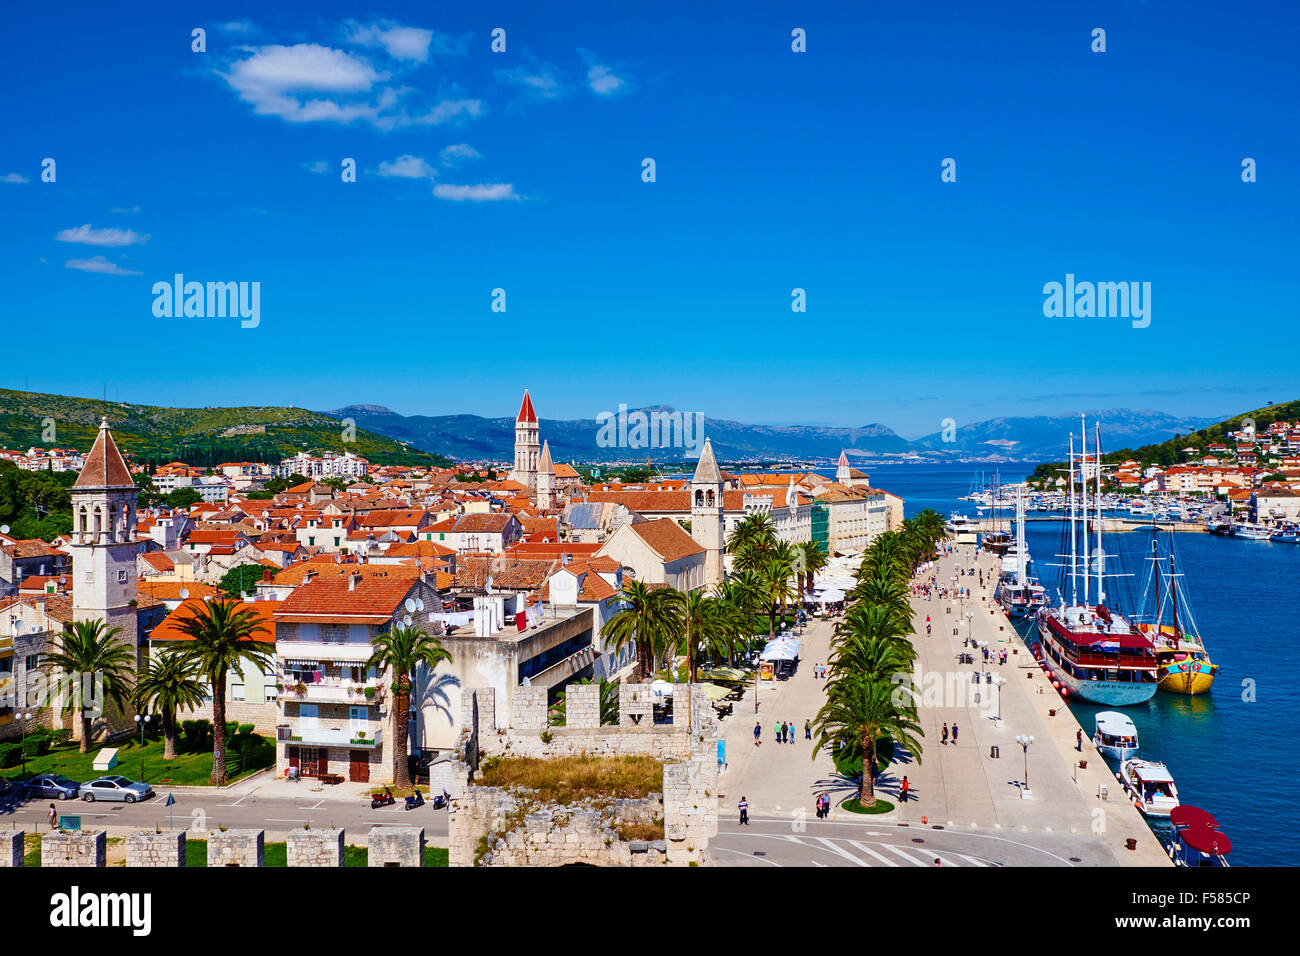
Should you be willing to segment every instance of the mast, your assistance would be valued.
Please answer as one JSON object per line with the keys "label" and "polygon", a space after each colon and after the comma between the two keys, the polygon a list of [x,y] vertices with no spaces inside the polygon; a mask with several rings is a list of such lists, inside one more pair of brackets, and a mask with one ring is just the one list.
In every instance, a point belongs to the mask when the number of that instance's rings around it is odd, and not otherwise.
{"label": "mast", "polygon": [[1170,548],[1169,561],[1171,581],[1171,591],[1174,634],[1174,648],[1178,649],[1181,636],[1181,628],[1179,623],[1177,603],[1177,586],[1175,575],[1173,540],[1173,527],[1169,529],[1170,541]]}
{"label": "mast", "polygon": [[1084,592],[1084,606],[1088,606],[1090,594],[1090,567],[1091,555],[1089,545],[1087,520],[1088,516],[1088,494],[1086,470],[1087,464],[1086,419],[1081,414],[1081,461],[1080,468],[1082,508],[1081,525],[1083,574]]}
{"label": "mast", "polygon": [[1017,550],[1017,584],[1023,587],[1026,583],[1027,573],[1027,562],[1025,532],[1025,516],[1023,498],[1023,487],[1018,485],[1017,492],[1016,512],[1017,528],[1016,546]]}
{"label": "mast", "polygon": [[1152,519],[1153,536],[1152,541],[1152,558],[1155,577],[1156,599],[1157,609],[1155,617],[1155,636],[1157,644],[1161,636],[1162,602],[1160,571],[1160,565],[1158,551],[1158,530],[1153,514]]}
{"label": "mast", "polygon": [[1068,478],[1070,545],[1070,564],[1071,606],[1077,606],[1078,602],[1077,590],[1077,518],[1074,489],[1074,475],[1075,461],[1073,439],[1072,432],[1069,439],[1069,462],[1067,474]]}
{"label": "mast", "polygon": [[1102,511],[1100,431],[1099,422],[1095,422],[1096,436],[1094,455],[1096,459],[1095,469],[1096,477],[1096,527],[1097,601],[1099,607],[1104,604],[1103,578],[1104,564],[1105,557],[1102,544]]}

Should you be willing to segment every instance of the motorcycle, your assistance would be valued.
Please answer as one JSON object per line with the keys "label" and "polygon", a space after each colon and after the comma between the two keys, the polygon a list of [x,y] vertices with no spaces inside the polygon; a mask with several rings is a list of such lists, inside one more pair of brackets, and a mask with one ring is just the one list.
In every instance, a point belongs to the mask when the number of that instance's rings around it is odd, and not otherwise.
{"label": "motorcycle", "polygon": [[409,811],[424,805],[425,802],[422,794],[417,790],[414,794],[405,798],[405,810]]}
{"label": "motorcycle", "polygon": [[371,808],[375,809],[386,806],[395,804],[396,801],[390,789],[386,788],[383,793],[371,795]]}

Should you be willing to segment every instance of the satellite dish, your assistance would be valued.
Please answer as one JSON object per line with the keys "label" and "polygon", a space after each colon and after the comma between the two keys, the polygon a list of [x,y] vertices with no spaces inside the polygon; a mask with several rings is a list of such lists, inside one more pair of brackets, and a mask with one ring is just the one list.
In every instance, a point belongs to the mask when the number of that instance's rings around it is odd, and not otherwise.
{"label": "satellite dish", "polygon": [[415,601],[409,598],[404,601],[404,606],[408,614],[415,612],[417,608]]}
{"label": "satellite dish", "polygon": [[183,600],[190,598],[190,592],[188,588],[183,588],[180,592],[180,596]]}
{"label": "satellite dish", "polygon": [[6,524],[7,525],[0,526],[0,533],[8,535],[10,531],[10,526]]}
{"label": "satellite dish", "polygon": [[417,597],[415,600],[416,610],[418,611],[422,611],[426,608],[422,599]]}
{"label": "satellite dish", "polygon": [[412,617],[409,614],[404,616],[403,621],[404,625],[408,627],[412,625],[413,621]]}

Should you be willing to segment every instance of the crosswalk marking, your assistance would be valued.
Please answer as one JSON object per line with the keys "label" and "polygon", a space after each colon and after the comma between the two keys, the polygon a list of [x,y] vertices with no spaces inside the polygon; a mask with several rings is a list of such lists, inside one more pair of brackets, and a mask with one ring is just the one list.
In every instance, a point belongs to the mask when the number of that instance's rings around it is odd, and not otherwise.
{"label": "crosswalk marking", "polygon": [[922,859],[912,856],[901,848],[895,845],[888,843],[882,845],[904,859],[910,864],[919,866],[932,865],[933,858],[927,859]]}
{"label": "crosswalk marking", "polygon": [[817,841],[822,844],[828,849],[840,856],[851,861],[859,866],[869,866],[867,863],[853,855],[830,839],[818,837]]}
{"label": "crosswalk marking", "polygon": [[859,841],[848,841],[859,850],[872,856],[881,861],[884,865],[896,868],[899,864],[877,852]]}

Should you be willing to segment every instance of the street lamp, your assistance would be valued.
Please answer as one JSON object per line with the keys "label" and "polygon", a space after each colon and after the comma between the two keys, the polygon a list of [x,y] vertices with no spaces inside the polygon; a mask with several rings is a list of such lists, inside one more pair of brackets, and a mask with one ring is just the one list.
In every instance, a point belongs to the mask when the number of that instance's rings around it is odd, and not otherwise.
{"label": "street lamp", "polygon": [[1001,697],[1002,691],[1002,686],[1006,683],[1006,679],[999,675],[994,677],[994,682],[998,690],[998,713],[996,719],[996,723],[1000,728],[1002,721],[1002,701]]}
{"label": "street lamp", "polygon": [[1015,741],[1021,745],[1024,753],[1024,784],[1022,788],[1022,798],[1031,793],[1028,778],[1028,772],[1027,755],[1029,747],[1033,744],[1035,738],[1031,735],[1025,735],[1021,734],[1016,736]]}
{"label": "street lamp", "polygon": [[21,738],[20,747],[22,754],[23,777],[26,778],[25,745],[25,739],[27,727],[27,722],[35,716],[33,713],[21,713],[16,716],[22,721]]}
{"label": "street lamp", "polygon": [[154,717],[151,715],[141,715],[137,714],[134,719],[139,724],[140,730],[140,782],[144,783],[144,761],[145,729],[147,724]]}

